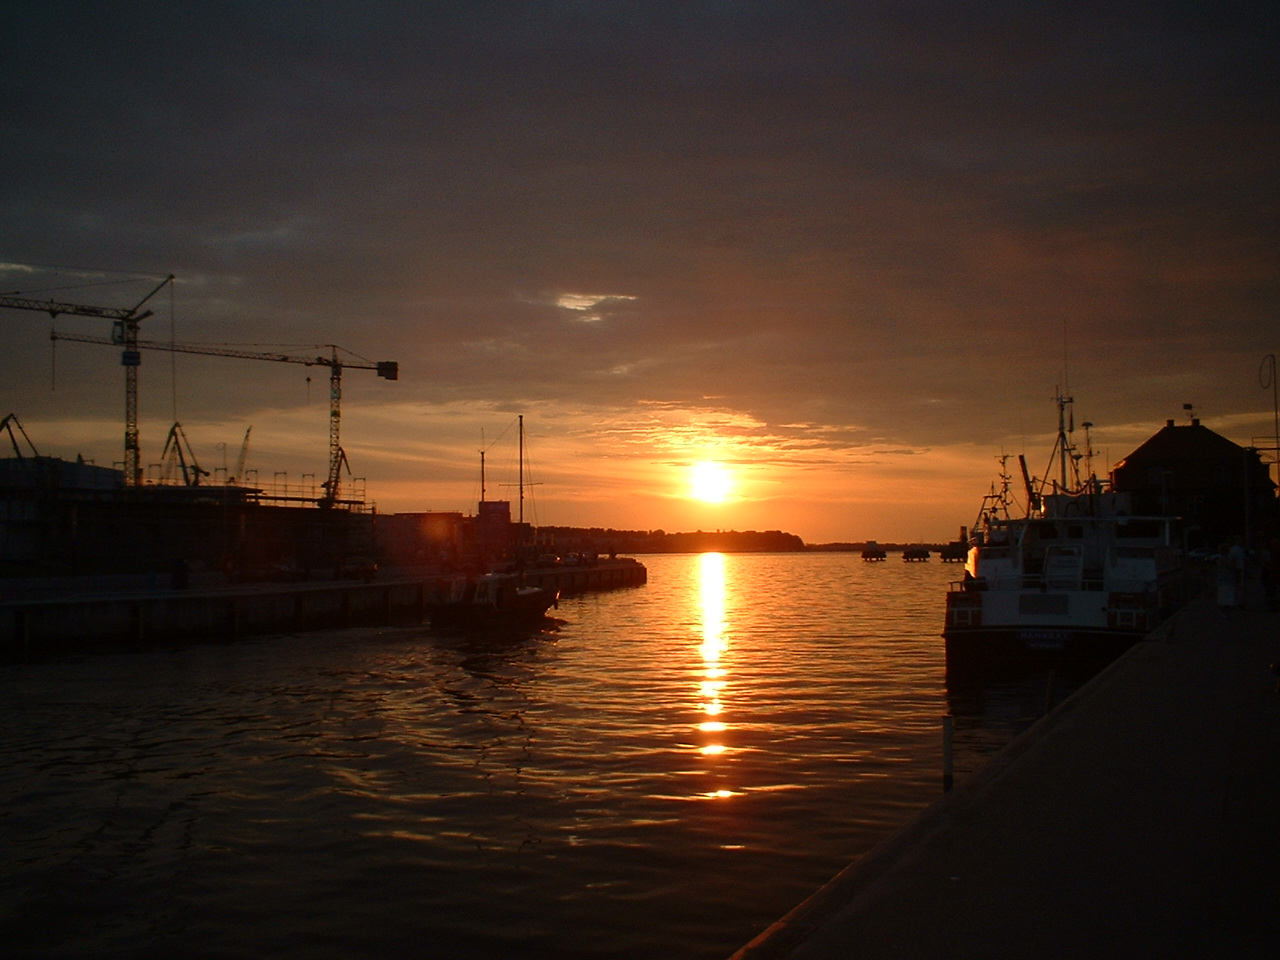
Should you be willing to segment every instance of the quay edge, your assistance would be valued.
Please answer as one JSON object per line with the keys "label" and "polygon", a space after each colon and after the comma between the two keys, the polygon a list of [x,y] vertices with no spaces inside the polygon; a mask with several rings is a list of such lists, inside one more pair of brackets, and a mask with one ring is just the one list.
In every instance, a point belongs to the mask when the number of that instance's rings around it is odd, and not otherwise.
{"label": "quay edge", "polygon": [[1280,895],[1280,803],[1280,699],[1271,665],[1280,653],[1280,616],[1259,604],[1221,621],[1209,599],[1201,597],[1132,648],[1000,753],[733,955],[731,960],[821,960],[850,957],[949,958],[1118,956],[1269,957],[1274,953],[1275,898]]}
{"label": "quay edge", "polygon": [[[7,660],[23,660],[74,651],[136,649],[159,643],[240,639],[253,635],[373,626],[426,623],[426,608],[436,592],[439,576],[425,573],[411,576],[391,576],[369,582],[334,581],[195,587],[187,589],[149,588],[23,596],[16,590],[0,602],[0,657]],[[560,590],[561,596],[639,586],[647,582],[647,568],[632,558],[603,559],[589,567],[536,568],[524,572],[529,584]]]}

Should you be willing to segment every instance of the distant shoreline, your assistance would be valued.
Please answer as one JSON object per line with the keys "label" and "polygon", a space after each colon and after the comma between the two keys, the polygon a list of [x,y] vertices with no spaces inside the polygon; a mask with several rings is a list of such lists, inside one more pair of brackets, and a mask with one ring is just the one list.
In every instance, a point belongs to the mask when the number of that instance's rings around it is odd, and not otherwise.
{"label": "distant shoreline", "polygon": [[566,527],[539,527],[538,535],[549,549],[598,553],[649,554],[718,552],[737,553],[862,552],[871,543],[890,554],[910,548],[921,548],[937,553],[949,544],[942,542],[897,542],[859,541],[806,544],[799,536],[781,531],[730,530],[679,532],[669,533],[660,529],[645,531]]}

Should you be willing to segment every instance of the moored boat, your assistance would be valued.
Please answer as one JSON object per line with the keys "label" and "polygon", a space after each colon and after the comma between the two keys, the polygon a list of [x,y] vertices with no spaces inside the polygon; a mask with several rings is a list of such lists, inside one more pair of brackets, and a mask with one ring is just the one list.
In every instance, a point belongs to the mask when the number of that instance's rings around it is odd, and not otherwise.
{"label": "moored boat", "polygon": [[961,526],[959,539],[942,546],[939,552],[939,556],[942,561],[947,563],[956,562],[963,563],[967,560],[968,552],[968,533],[967,528]]}
{"label": "moored boat", "polygon": [[1093,475],[1082,481],[1075,471],[1080,458],[1070,444],[1067,417],[1072,400],[1059,396],[1059,434],[1054,456],[1061,462],[1060,478],[1052,482],[1034,483],[1022,463],[1028,503],[1022,516],[1013,515],[1008,475],[1002,475],[1002,486],[986,496],[971,535],[963,580],[953,582],[947,596],[944,634],[949,668],[959,664],[1004,663],[1031,658],[1105,663],[1148,633],[1186,598],[1187,587],[1174,516],[1133,516],[1127,494],[1115,492]]}
{"label": "moored boat", "polygon": [[467,628],[513,628],[534,626],[545,620],[547,611],[558,604],[559,591],[524,584],[518,574],[489,573],[476,576],[460,577],[442,581],[437,586],[437,596],[426,606],[431,625]]}

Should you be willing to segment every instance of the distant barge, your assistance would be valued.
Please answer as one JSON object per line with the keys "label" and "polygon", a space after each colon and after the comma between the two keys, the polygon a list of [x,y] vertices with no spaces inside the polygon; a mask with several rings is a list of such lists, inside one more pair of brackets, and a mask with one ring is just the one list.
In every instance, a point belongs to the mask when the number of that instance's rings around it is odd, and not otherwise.
{"label": "distant barge", "polygon": [[[140,589],[54,597],[20,597],[0,600],[0,647],[6,660],[36,658],[77,650],[136,649],[154,644],[203,640],[238,640],[245,636],[351,627],[422,623],[437,586],[437,577],[426,575],[387,578],[366,583],[338,581],[239,585],[188,589]],[[638,586],[647,582],[647,568],[632,558],[601,559],[593,566],[532,569],[525,573],[527,583],[559,590],[561,596]]]}

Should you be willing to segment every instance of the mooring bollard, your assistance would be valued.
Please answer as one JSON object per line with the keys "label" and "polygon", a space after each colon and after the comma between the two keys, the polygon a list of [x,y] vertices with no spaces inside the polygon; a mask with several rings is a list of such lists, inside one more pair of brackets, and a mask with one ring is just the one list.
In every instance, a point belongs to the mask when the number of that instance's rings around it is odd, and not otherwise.
{"label": "mooring bollard", "polygon": [[943,717],[943,792],[949,792],[953,785],[953,736],[954,722],[952,716],[948,715]]}

